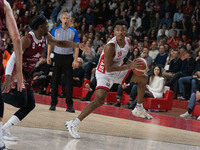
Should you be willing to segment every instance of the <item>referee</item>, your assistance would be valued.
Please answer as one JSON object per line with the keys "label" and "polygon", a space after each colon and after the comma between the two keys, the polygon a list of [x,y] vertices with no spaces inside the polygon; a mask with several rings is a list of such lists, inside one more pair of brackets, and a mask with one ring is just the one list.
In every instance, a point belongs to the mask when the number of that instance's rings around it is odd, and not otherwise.
{"label": "referee", "polygon": [[[73,107],[73,102],[72,98],[73,92],[73,69],[77,68],[77,58],[79,54],[79,48],[75,48],[73,51],[73,48],[63,48],[55,46],[53,47],[49,45],[48,46],[47,64],[51,64],[50,54],[53,48],[54,54],[54,59],[55,63],[53,65],[53,71],[52,84],[51,97],[52,101],[51,102],[51,106],[49,110],[55,111],[58,100],[58,85],[61,78],[61,75],[63,72],[66,85],[66,101],[67,107],[66,111],[68,112],[75,113],[75,111]],[[58,40],[66,40],[74,42],[79,42],[78,31],[73,28],[69,26],[70,20],[70,16],[67,12],[63,12],[61,16],[61,21],[62,25],[57,27],[52,30],[51,34]],[[73,56],[73,52],[74,54],[74,59]]]}

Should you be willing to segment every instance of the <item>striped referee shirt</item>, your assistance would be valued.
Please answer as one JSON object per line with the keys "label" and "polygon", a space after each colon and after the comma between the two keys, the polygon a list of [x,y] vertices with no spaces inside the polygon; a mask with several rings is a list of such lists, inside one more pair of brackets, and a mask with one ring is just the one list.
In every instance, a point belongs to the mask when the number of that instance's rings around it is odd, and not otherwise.
{"label": "striped referee shirt", "polygon": [[[54,36],[56,40],[64,40],[71,41],[76,43],[79,42],[79,39],[77,30],[71,27],[69,27],[66,29],[65,29],[61,26],[57,26],[59,27],[55,27],[52,31],[52,33],[51,31],[52,36]],[[57,54],[61,54],[66,55],[73,54],[74,50],[73,52],[73,48],[64,48],[55,46],[54,48],[54,52]]]}

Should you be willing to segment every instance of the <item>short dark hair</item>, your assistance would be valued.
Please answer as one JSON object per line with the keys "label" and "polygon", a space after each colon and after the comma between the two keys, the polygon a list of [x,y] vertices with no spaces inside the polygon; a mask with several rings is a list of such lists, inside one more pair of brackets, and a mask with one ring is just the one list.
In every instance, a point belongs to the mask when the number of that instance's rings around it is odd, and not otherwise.
{"label": "short dark hair", "polygon": [[42,14],[38,15],[37,15],[32,18],[30,22],[30,26],[32,30],[37,30],[39,26],[40,25],[44,24],[46,21],[46,17]]}
{"label": "short dark hair", "polygon": [[126,21],[122,20],[118,20],[114,23],[113,28],[113,29],[118,25],[122,25],[126,26],[127,29],[128,27],[128,25]]}

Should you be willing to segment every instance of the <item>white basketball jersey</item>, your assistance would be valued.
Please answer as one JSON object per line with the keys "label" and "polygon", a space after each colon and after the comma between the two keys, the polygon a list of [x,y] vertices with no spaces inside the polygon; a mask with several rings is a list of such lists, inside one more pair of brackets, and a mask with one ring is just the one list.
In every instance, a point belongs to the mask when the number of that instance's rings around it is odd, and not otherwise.
{"label": "white basketball jersey", "polygon": [[[115,55],[113,59],[113,63],[114,61],[113,65],[116,66],[121,66],[123,65],[123,61],[125,57],[126,57],[129,50],[129,46],[128,39],[129,38],[125,37],[125,46],[123,48],[119,48],[121,47],[117,44],[116,36],[112,38],[106,45],[107,46],[109,44],[114,44],[115,46]],[[103,50],[101,55],[99,61],[97,68],[97,72],[98,71],[104,74],[106,73],[104,61],[104,50]]]}

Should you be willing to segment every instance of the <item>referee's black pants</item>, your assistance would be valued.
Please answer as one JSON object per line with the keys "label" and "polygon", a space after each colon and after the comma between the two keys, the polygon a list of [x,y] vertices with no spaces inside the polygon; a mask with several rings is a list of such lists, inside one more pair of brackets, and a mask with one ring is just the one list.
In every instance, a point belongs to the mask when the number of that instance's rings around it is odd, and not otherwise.
{"label": "referee's black pants", "polygon": [[73,54],[69,55],[54,54],[54,60],[53,73],[52,82],[51,99],[52,99],[51,104],[52,106],[56,106],[56,105],[58,101],[58,85],[61,78],[61,75],[63,72],[65,81],[66,89],[66,103],[68,108],[72,108],[73,106],[73,102],[72,98],[73,92],[73,70],[72,66],[73,58]]}

